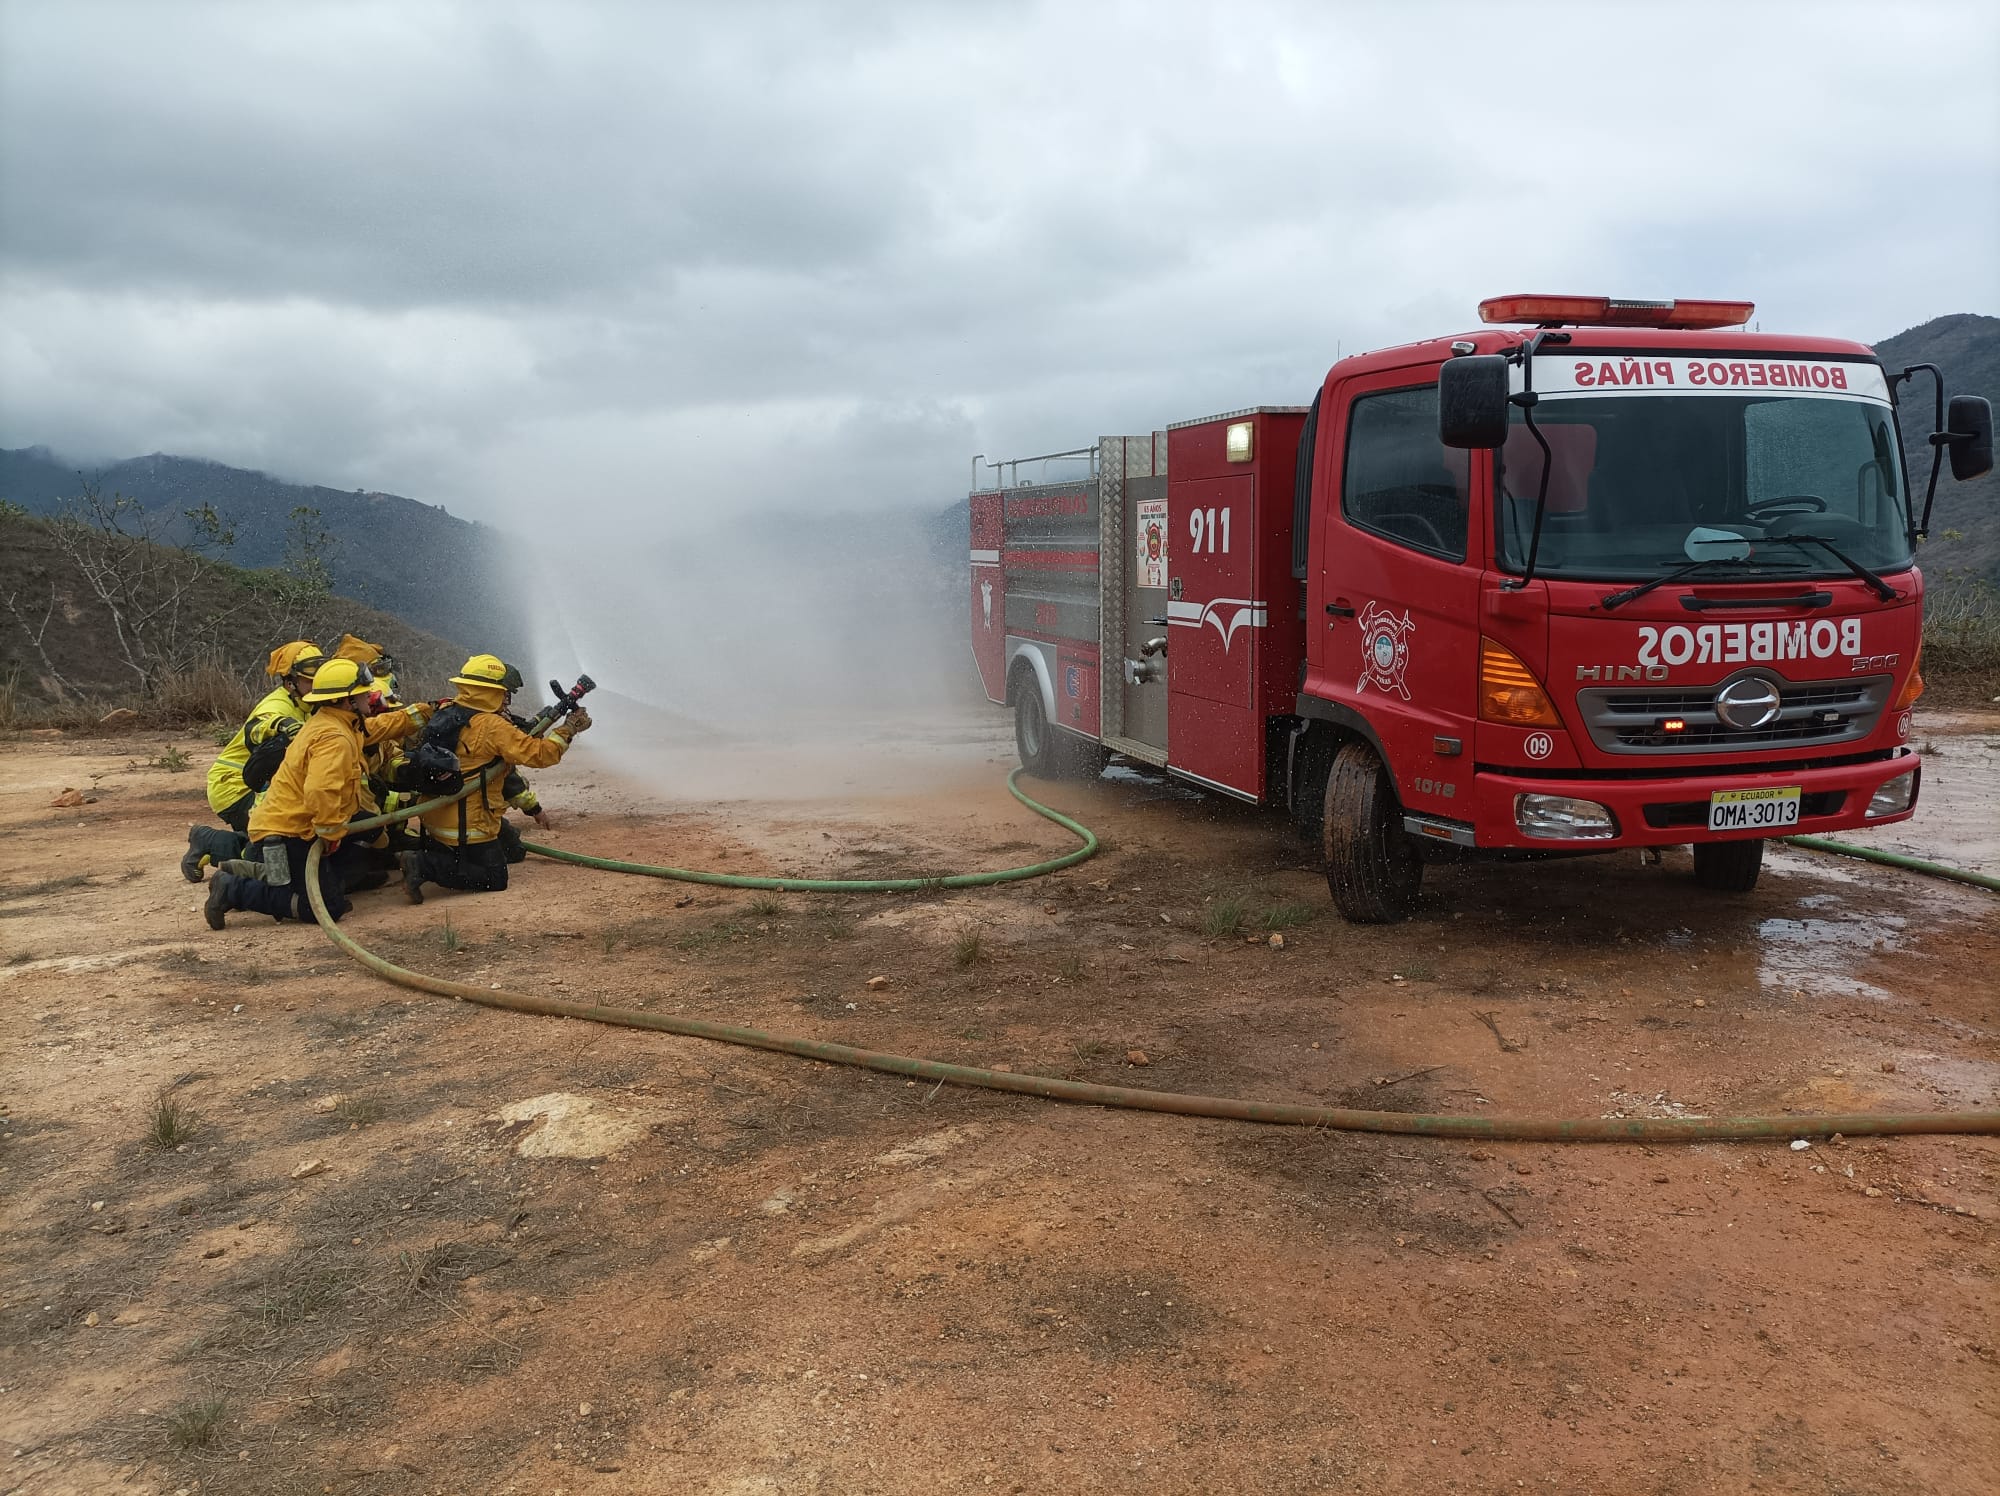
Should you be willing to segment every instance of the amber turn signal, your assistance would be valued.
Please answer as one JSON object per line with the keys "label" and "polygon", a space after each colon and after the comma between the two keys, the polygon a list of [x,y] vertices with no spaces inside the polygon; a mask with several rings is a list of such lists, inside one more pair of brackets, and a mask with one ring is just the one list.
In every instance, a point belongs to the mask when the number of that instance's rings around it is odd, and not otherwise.
{"label": "amber turn signal", "polygon": [[1909,677],[1899,693],[1891,710],[1900,712],[1909,708],[1919,699],[1925,688],[1921,673],[1921,660],[1922,646],[1919,644]]}
{"label": "amber turn signal", "polygon": [[1560,728],[1561,722],[1545,690],[1532,673],[1510,650],[1483,635],[1480,641],[1480,663],[1478,705],[1480,720],[1516,726]]}

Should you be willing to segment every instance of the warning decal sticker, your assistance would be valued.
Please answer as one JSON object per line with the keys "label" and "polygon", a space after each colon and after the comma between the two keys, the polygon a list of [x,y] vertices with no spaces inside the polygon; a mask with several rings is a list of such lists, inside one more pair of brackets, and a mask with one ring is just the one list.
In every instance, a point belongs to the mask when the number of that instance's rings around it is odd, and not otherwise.
{"label": "warning decal sticker", "polygon": [[1135,586],[1155,588],[1164,586],[1167,561],[1167,502],[1163,500],[1142,500],[1137,503],[1135,528],[1137,573]]}

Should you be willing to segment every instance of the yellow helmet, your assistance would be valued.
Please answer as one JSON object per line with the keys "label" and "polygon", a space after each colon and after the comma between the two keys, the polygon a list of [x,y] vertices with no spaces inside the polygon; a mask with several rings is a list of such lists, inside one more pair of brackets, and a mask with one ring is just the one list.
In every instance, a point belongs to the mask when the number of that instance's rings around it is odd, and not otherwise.
{"label": "yellow helmet", "polygon": [[333,657],[339,659],[345,659],[372,666],[384,658],[386,652],[382,646],[371,643],[347,632],[337,642]]}
{"label": "yellow helmet", "polygon": [[367,694],[376,688],[372,673],[366,665],[352,660],[336,659],[322,664],[314,676],[311,688],[302,698],[305,702],[320,704],[342,701],[355,696]]}
{"label": "yellow helmet", "polygon": [[[511,672],[508,666],[495,654],[479,654],[469,658],[459,674],[451,678],[452,683],[465,686],[490,687],[506,690],[514,689],[519,680],[518,672]],[[510,672],[514,683],[510,685]]]}
{"label": "yellow helmet", "polygon": [[310,641],[298,640],[284,644],[272,651],[267,661],[267,675],[273,678],[281,678],[294,674],[311,675],[321,655],[319,647]]}

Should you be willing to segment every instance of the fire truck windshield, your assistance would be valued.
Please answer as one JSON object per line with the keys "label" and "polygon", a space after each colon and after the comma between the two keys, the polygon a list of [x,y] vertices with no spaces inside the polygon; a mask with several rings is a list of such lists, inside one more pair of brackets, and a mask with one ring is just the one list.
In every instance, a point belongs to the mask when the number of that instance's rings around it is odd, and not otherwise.
{"label": "fire truck windshield", "polygon": [[[1755,397],[1704,393],[1661,396],[1633,394],[1545,398],[1536,408],[1535,421],[1549,445],[1551,463],[1536,575],[1613,580],[1642,580],[1699,561],[1704,582],[1739,576],[1803,578],[1851,574],[1850,560],[1874,572],[1895,572],[1912,564],[1908,517],[1892,409],[1878,401],[1801,396]],[[1502,569],[1525,570],[1544,459],[1517,406],[1508,439],[1498,456],[1497,551]]]}

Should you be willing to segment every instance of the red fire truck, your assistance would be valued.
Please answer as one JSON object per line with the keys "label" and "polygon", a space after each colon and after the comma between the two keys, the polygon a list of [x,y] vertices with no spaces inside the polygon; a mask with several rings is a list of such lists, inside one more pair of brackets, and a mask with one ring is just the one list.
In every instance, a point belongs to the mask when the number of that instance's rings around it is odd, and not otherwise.
{"label": "red fire truck", "polygon": [[[1230,797],[1282,807],[1322,843],[1332,898],[1350,920],[1394,921],[1413,909],[1425,861],[1479,856],[1525,858],[1690,843],[1699,884],[1741,892],[1755,885],[1766,837],[1891,823],[1912,814],[1921,780],[1910,715],[1920,691],[1921,577],[1914,563],[1943,454],[1961,481],[1991,467],[1991,412],[1984,398],[1947,397],[1935,367],[1890,372],[1860,343],[1744,332],[1751,304],[1513,295],[1481,304],[1482,330],[1341,359],[1307,407],[1253,407],[1034,458],[975,464],[969,516],[972,646],[988,697],[1013,709],[1020,759],[1036,774],[1097,773],[1111,751]],[[1927,374],[1936,426],[1927,496],[1914,505],[1895,418],[1898,387]]]}

